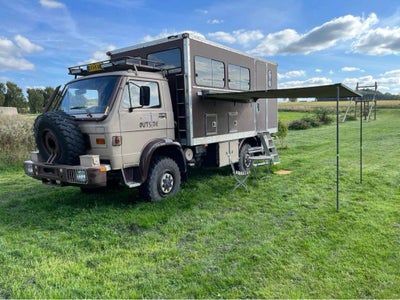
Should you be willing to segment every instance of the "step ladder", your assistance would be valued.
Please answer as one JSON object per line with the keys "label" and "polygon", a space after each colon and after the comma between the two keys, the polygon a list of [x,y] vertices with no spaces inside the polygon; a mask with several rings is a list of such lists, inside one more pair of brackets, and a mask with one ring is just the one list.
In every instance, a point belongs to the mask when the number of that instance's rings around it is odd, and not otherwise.
{"label": "step ladder", "polygon": [[280,159],[278,154],[277,151],[275,144],[271,135],[269,132],[264,132],[266,133],[260,133],[259,135],[265,154],[271,156],[272,158],[272,162],[274,165],[280,163]]}
{"label": "step ladder", "polygon": [[274,165],[280,163],[280,159],[273,139],[269,131],[264,133],[259,133],[258,136],[261,142],[261,146],[250,147],[248,151],[250,155],[250,159],[253,161],[253,165],[256,166],[264,164],[268,161],[269,163]]}

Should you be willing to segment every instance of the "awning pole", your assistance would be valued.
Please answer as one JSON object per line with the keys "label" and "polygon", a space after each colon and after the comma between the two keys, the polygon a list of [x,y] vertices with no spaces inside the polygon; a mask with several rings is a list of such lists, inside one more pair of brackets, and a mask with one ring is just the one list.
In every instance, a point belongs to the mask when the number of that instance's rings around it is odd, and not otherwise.
{"label": "awning pole", "polygon": [[362,162],[363,164],[362,157],[363,154],[362,151],[363,145],[362,147],[363,141],[362,137],[363,123],[363,119],[362,121],[363,114],[363,110],[361,105],[360,112],[360,184],[362,184]]}
{"label": "awning pole", "polygon": [[340,90],[338,85],[337,89],[337,93],[336,110],[336,206],[338,212],[339,210],[339,106]]}

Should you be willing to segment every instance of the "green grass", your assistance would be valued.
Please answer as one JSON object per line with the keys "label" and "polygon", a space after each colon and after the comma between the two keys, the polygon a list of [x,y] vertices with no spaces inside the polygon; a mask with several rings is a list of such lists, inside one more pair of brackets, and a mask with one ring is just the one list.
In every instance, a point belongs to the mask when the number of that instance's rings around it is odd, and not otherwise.
{"label": "green grass", "polygon": [[294,120],[296,120],[301,119],[301,118],[306,116],[310,116],[312,114],[302,112],[288,111],[279,111],[278,118],[287,124]]}
{"label": "green grass", "polygon": [[400,203],[398,142],[400,137],[398,126],[400,110],[379,110],[377,120],[364,123],[364,155],[363,184],[359,185],[359,122],[348,122],[340,124],[340,212],[336,211],[335,182],[336,174],[335,125],[300,131],[290,131],[287,138],[288,149],[279,151],[282,163],[274,168],[291,169],[290,175],[272,175],[269,179],[249,179],[250,193],[240,189],[232,193],[234,181],[229,168],[218,169],[191,170],[189,178],[178,195],[157,203],[149,203],[141,201],[136,190],[121,189],[99,194],[85,195],[75,188],[51,188],[25,176],[21,168],[3,170],[0,179],[0,298],[297,298],[400,298]]}

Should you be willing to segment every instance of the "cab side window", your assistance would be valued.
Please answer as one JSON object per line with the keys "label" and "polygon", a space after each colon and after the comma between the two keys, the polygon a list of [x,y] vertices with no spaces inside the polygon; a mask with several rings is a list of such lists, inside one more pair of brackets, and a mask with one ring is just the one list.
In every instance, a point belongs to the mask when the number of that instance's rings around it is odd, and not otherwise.
{"label": "cab side window", "polygon": [[[161,104],[159,94],[159,90],[158,83],[154,82],[131,80],[126,84],[124,91],[123,98],[121,105],[121,107],[125,109],[133,108],[152,108],[161,107]],[[148,86],[150,89],[150,104],[147,106],[142,106],[140,103],[140,86]]]}

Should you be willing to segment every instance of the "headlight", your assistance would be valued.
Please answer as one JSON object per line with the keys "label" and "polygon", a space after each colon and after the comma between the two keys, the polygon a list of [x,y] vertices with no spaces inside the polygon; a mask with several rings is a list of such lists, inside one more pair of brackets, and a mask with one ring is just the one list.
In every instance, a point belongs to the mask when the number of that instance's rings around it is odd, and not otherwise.
{"label": "headlight", "polygon": [[29,176],[33,176],[34,174],[33,165],[31,164],[25,164],[25,173]]}
{"label": "headlight", "polygon": [[87,182],[87,174],[85,170],[76,170],[75,173],[75,180],[78,182],[84,183]]}

